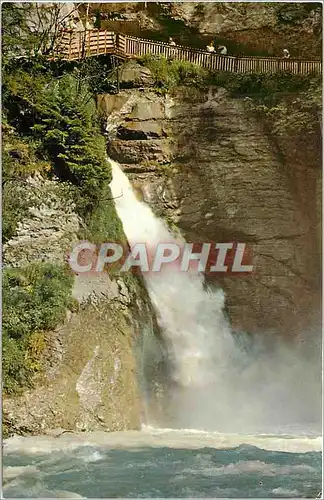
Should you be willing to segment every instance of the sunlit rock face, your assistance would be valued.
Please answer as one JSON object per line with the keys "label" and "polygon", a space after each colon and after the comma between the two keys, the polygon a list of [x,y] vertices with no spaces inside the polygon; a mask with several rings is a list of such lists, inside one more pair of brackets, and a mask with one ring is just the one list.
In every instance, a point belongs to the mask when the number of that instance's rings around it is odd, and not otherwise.
{"label": "sunlit rock face", "polygon": [[[322,4],[309,2],[301,3],[274,3],[239,2],[234,4],[230,2],[162,2],[132,3],[122,2],[101,4],[100,9],[103,15],[102,27],[141,37],[158,39],[165,41],[172,35],[178,44],[204,47],[213,38],[217,44],[225,44],[228,48],[230,53],[236,54],[281,56],[283,48],[287,47],[293,57],[321,57],[322,51],[321,33],[322,19]],[[92,7],[94,12],[97,7]]]}
{"label": "sunlit rock face", "polygon": [[[320,158],[314,144],[293,153],[286,145],[278,151],[278,144],[255,115],[251,114],[243,99],[233,99],[223,88],[214,88],[185,91],[180,89],[172,95],[156,95],[148,88],[141,91],[129,89],[121,92],[122,106],[112,108],[110,104],[111,96],[101,96],[101,108],[108,121],[108,151],[112,158],[121,163],[125,171],[141,190],[141,197],[152,206],[156,213],[164,217],[182,231],[187,240],[195,242],[246,242],[253,258],[254,272],[249,275],[239,276],[219,275],[215,277],[207,276],[209,283],[223,286],[226,297],[225,306],[234,330],[288,337],[308,334],[319,327],[320,317],[320,214],[321,185]],[[163,130],[164,137],[120,137],[120,131],[128,128],[130,123],[136,123],[136,130]]]}
{"label": "sunlit rock face", "polygon": [[171,3],[164,7],[164,15],[175,20],[182,20],[186,26],[196,29],[199,34],[217,38],[220,42],[227,41],[229,46],[234,50],[240,49],[244,52],[255,51],[268,52],[272,55],[281,55],[282,48],[288,45],[292,53],[296,56],[320,55],[321,39],[321,6],[317,4],[310,5],[282,3],[284,4],[240,3],[234,4],[213,2],[195,3],[191,2],[185,3]]}
{"label": "sunlit rock face", "polygon": [[68,315],[64,324],[53,332],[48,333],[46,349],[42,357],[42,372],[35,378],[33,387],[14,397],[6,397],[3,402],[5,429],[7,434],[37,434],[46,433],[53,429],[58,429],[59,434],[65,430],[88,431],[100,430],[109,431],[119,431],[131,429],[140,429],[141,422],[145,419],[145,407],[141,394],[145,390],[141,367],[143,343],[148,336],[155,345],[151,365],[145,368],[149,378],[153,381],[158,362],[154,359],[159,356],[159,349],[154,322],[154,316],[145,289],[134,279],[131,288],[121,279],[110,279],[106,272],[94,277],[78,275],[76,279],[73,294],[80,304],[79,311]]}

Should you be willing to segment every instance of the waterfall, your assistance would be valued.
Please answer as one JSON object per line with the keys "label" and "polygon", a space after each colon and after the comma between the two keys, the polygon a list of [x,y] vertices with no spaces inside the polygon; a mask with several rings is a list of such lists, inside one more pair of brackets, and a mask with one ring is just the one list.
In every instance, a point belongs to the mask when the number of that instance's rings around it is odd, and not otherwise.
{"label": "waterfall", "polygon": [[[164,410],[168,417],[167,421],[170,427],[210,429],[230,431],[235,427],[235,431],[260,430],[269,429],[270,424],[277,429],[282,424],[293,423],[297,413],[306,422],[315,416],[307,412],[300,394],[292,398],[292,386],[295,395],[295,384],[296,370],[287,371],[287,367],[291,366],[292,353],[282,349],[273,356],[258,354],[258,359],[253,361],[237,347],[223,312],[224,296],[222,290],[211,290],[205,287],[203,276],[196,272],[181,272],[169,266],[165,266],[158,272],[144,272],[144,278],[149,295],[156,312],[166,346],[170,365],[170,382]],[[181,245],[185,242],[181,237],[172,233],[164,221],[156,217],[148,205],[138,200],[127,177],[116,162],[110,160],[113,174],[111,189],[115,202],[116,209],[131,247],[137,243],[144,243],[153,248],[159,243],[175,242]],[[302,375],[309,379],[307,369]],[[309,383],[314,382],[311,376]]]}
{"label": "waterfall", "polygon": [[[203,277],[195,272],[181,272],[169,267],[162,268],[160,272],[144,273],[145,282],[153,305],[157,313],[159,324],[163,331],[172,365],[173,394],[172,409],[175,424],[196,426],[202,423],[200,418],[197,422],[196,408],[197,402],[203,398],[207,400],[214,396],[208,392],[208,388],[212,389],[222,378],[222,373],[225,369],[224,363],[233,347],[233,340],[223,315],[224,296],[221,290],[214,292],[204,289]],[[149,206],[137,199],[127,177],[116,163],[111,161],[113,173],[111,188],[114,197],[117,212],[123,224],[125,233],[131,246],[143,241],[153,248],[160,242],[176,242],[181,245],[185,242],[178,236],[173,235],[164,221],[156,217]],[[186,411],[191,413],[184,418]]]}

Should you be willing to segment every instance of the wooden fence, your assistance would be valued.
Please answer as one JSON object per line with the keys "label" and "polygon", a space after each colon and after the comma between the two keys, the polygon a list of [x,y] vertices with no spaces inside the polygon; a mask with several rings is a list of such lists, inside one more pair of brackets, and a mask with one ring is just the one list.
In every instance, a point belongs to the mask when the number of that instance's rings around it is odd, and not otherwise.
{"label": "wooden fence", "polygon": [[273,73],[284,71],[304,75],[311,73],[321,73],[322,65],[320,60],[309,61],[298,59],[289,59],[270,57],[258,57],[224,56],[214,53],[209,53],[203,50],[182,46],[171,46],[166,43],[142,39],[105,30],[93,30],[80,32],[63,31],[55,55],[66,60],[76,60],[86,57],[104,54],[112,54],[122,58],[135,58],[149,54],[157,56],[161,55],[183,61],[188,61],[213,71],[226,71],[244,73]]}

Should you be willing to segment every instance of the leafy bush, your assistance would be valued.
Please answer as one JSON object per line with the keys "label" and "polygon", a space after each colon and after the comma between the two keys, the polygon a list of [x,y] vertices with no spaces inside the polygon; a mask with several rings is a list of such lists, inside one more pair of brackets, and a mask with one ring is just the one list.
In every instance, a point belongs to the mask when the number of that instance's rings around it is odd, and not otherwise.
{"label": "leafy bush", "polygon": [[283,72],[271,74],[251,73],[239,73],[219,72],[214,74],[210,74],[208,80],[210,84],[224,87],[230,91],[231,95],[235,96],[246,95],[255,95],[264,97],[271,96],[277,93],[300,92],[308,89],[314,76],[310,75],[295,75],[288,72]]}
{"label": "leafy bush", "polygon": [[46,88],[43,102],[36,108],[41,116],[37,123],[32,128],[37,137],[42,137],[41,151],[51,158],[54,163],[56,172],[61,178],[71,181],[81,188],[82,204],[79,211],[86,213],[97,203],[103,184],[111,180],[111,172],[106,157],[106,148],[105,139],[100,132],[94,99],[84,84],[72,75],[65,75],[61,79],[51,82]]}
{"label": "leafy bush", "polygon": [[167,58],[163,56],[159,56],[147,55],[140,59],[141,63],[150,69],[155,79],[155,85],[159,88],[169,90],[180,85],[199,86],[203,84],[208,75],[208,71],[201,67],[190,62],[174,60],[171,58]]}
{"label": "leafy bush", "polygon": [[271,127],[272,133],[276,135],[287,136],[301,136],[311,138],[320,134],[320,124],[322,117],[322,87],[320,78],[316,77],[315,79],[310,81],[308,88],[304,91],[290,95],[272,95],[272,97],[267,99],[247,100],[250,109],[260,114],[261,117],[266,118],[268,123]]}
{"label": "leafy bush", "polygon": [[298,92],[304,91],[308,89],[315,75],[295,75],[288,72],[282,72],[273,74],[251,73],[235,73],[220,71],[215,73],[189,62],[169,59],[163,56],[158,56],[148,55],[141,58],[140,62],[151,70],[155,79],[155,83],[156,87],[164,90],[170,90],[179,86],[204,87],[211,85],[226,88],[232,96],[250,95],[267,96],[272,96],[277,93]]}
{"label": "leafy bush", "polygon": [[65,319],[66,309],[72,306],[73,300],[71,295],[73,280],[72,274],[63,266],[42,263],[31,265],[25,268],[13,268],[5,269],[3,273],[3,317],[2,321],[3,331],[3,374],[4,390],[8,393],[14,392],[22,386],[30,383],[32,375],[39,367],[35,360],[35,356],[38,356],[43,344],[42,333],[52,329]]}

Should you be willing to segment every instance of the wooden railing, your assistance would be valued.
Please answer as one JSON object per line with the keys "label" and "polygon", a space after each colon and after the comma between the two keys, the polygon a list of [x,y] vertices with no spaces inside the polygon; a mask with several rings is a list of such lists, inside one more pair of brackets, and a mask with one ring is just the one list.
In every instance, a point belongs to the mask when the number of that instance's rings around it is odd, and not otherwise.
{"label": "wooden railing", "polygon": [[65,60],[78,60],[85,57],[118,53],[118,48],[116,42],[116,36],[114,32],[97,30],[93,31],[74,32],[67,30],[62,32],[54,55]]}
{"label": "wooden railing", "polygon": [[86,57],[104,54],[113,54],[122,58],[135,58],[149,54],[154,55],[159,55],[193,63],[213,71],[226,71],[244,73],[256,72],[261,73],[273,73],[284,71],[303,75],[311,73],[321,73],[322,65],[320,60],[309,61],[298,59],[289,59],[270,57],[259,57],[223,56],[216,53],[209,53],[203,50],[182,46],[171,46],[166,43],[142,39],[105,30],[93,30],[81,32],[74,32],[68,31],[62,32],[61,40],[56,51],[56,55],[66,60],[76,60]]}

